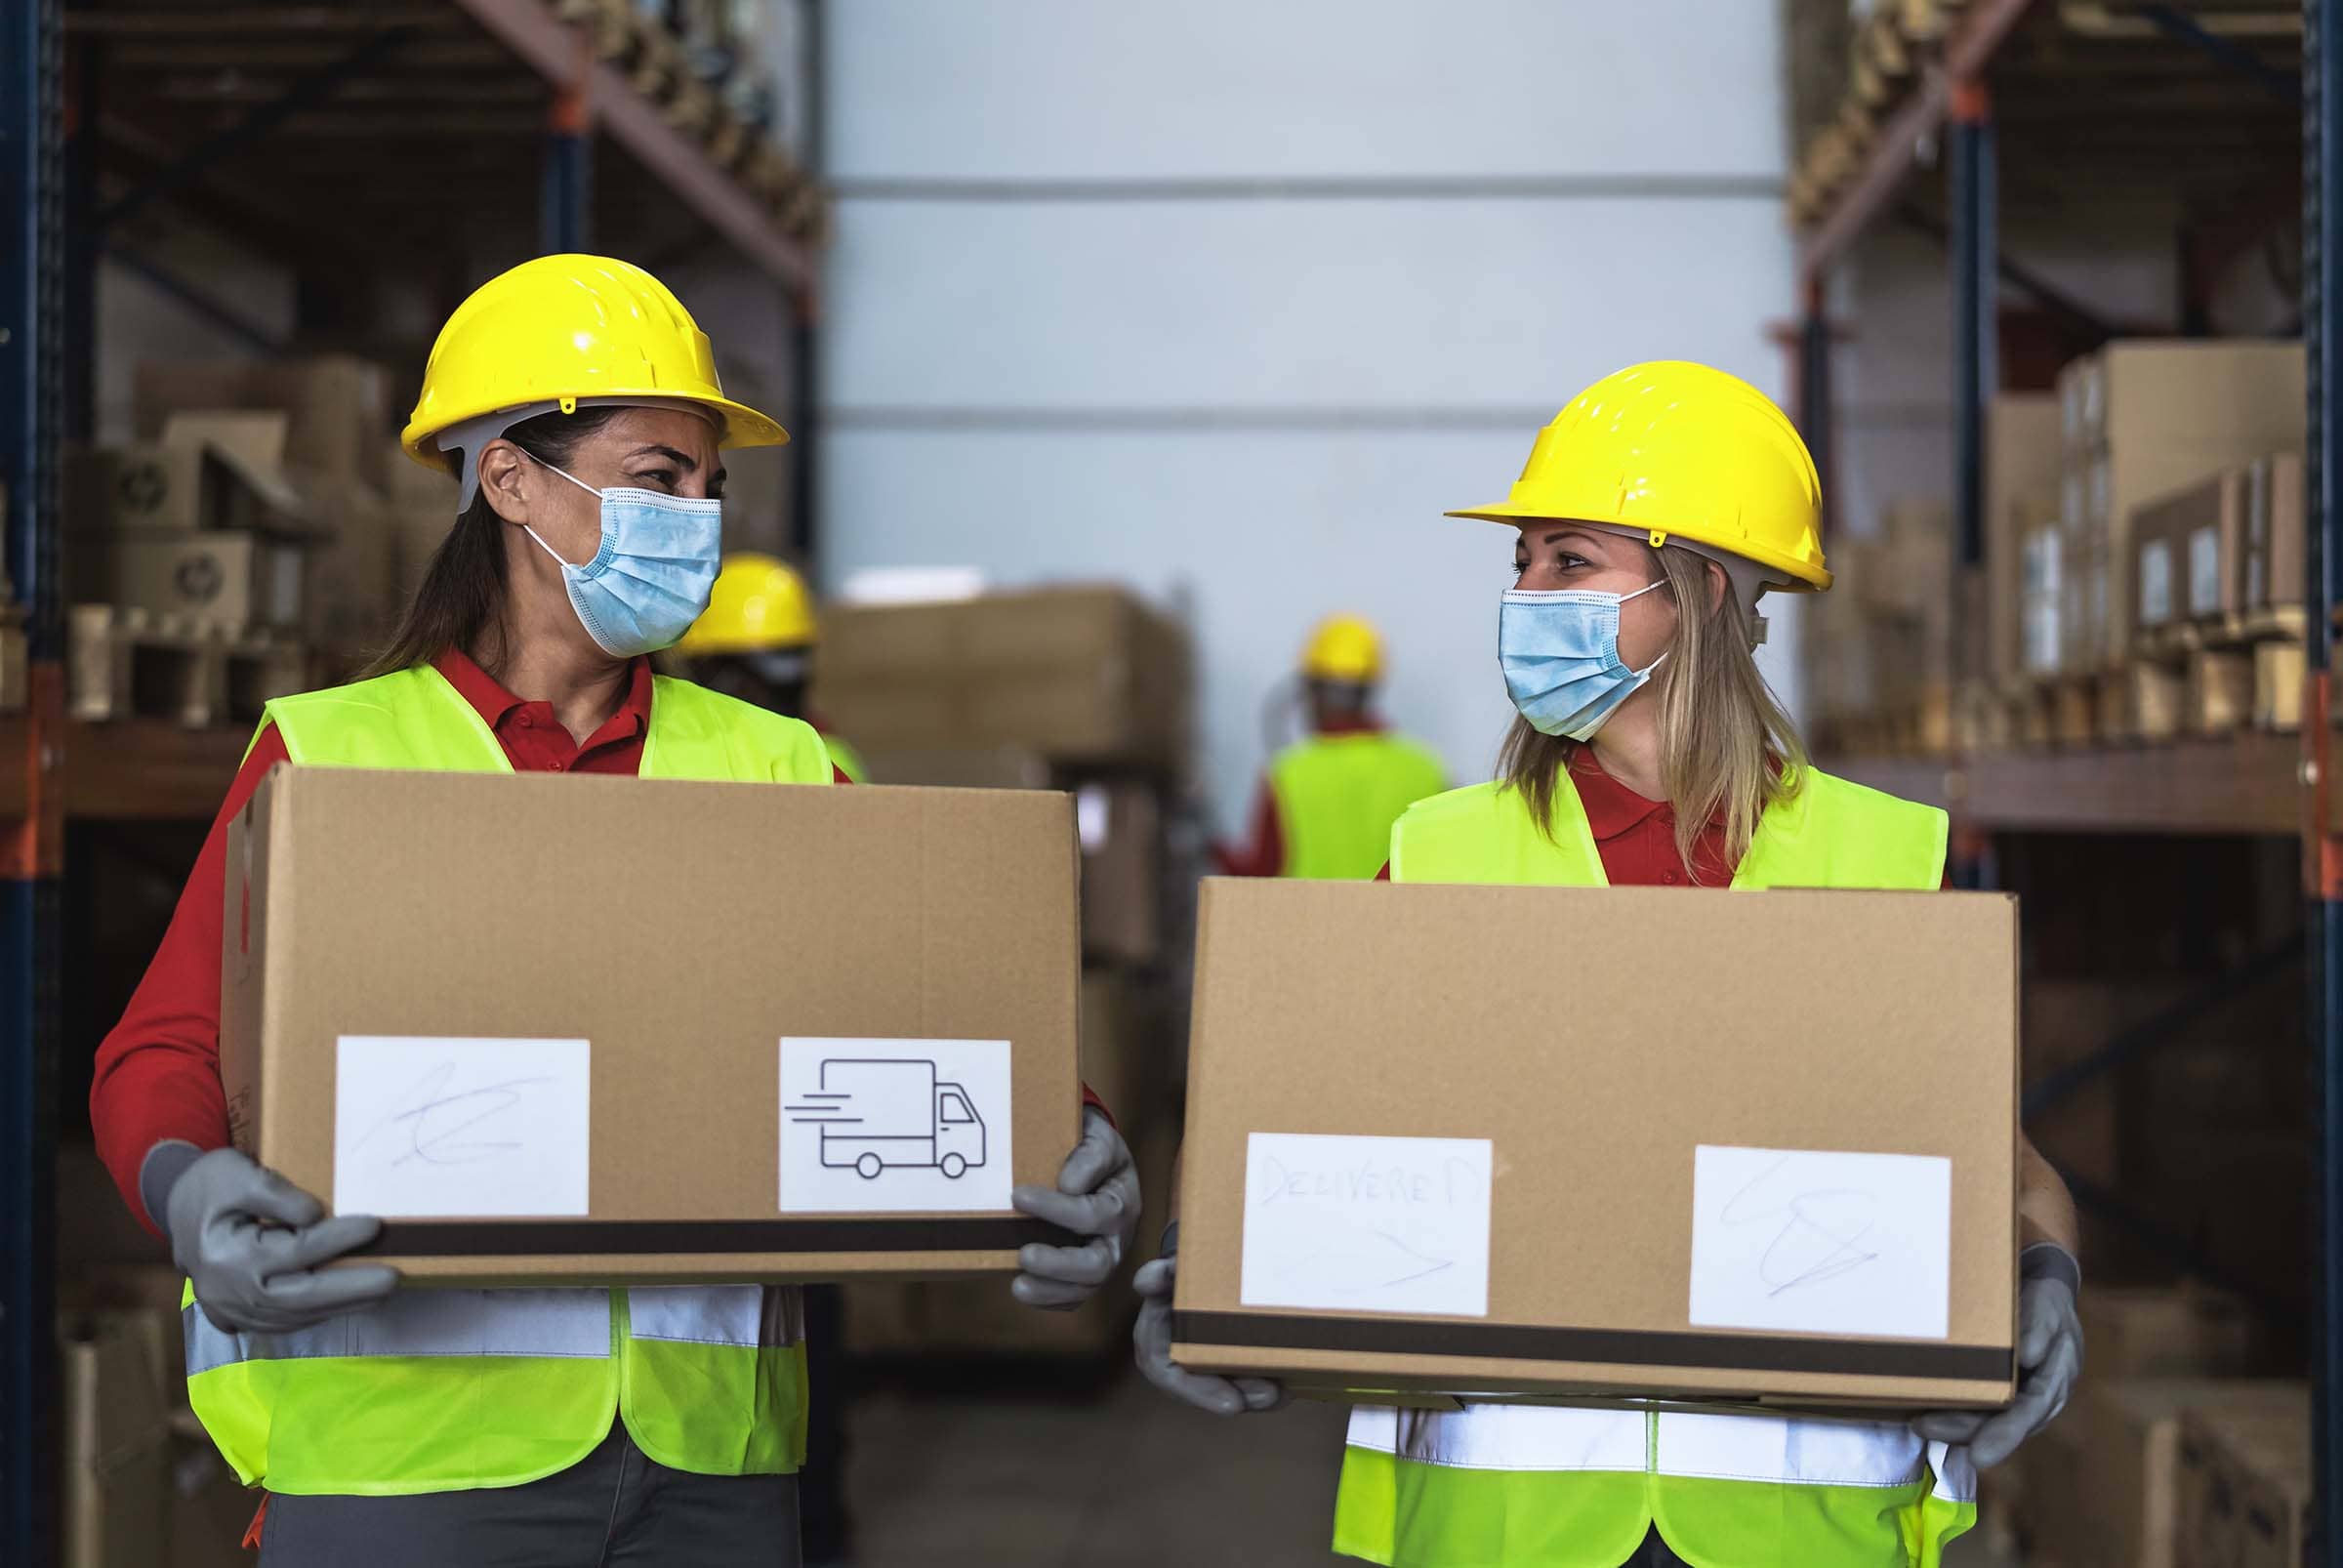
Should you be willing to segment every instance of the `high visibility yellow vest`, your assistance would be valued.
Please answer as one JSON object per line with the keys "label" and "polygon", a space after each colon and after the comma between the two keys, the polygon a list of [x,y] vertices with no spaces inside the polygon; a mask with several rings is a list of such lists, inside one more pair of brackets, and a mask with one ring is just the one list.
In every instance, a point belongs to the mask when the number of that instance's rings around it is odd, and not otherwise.
{"label": "high visibility yellow vest", "polygon": [[[1461,1412],[1420,1412],[1363,1406],[1353,1410],[1336,1506],[1336,1551],[1405,1568],[1618,1568],[1655,1525],[1672,1550],[1695,1568],[1938,1568],[1945,1546],[1975,1522],[1975,1474],[1964,1451],[1921,1440],[1903,1423],[1691,1412],[1468,1404]],[[1766,810],[1732,886],[1935,889],[1943,879],[1946,814],[1807,769],[1795,794]],[[1420,802],[1395,825],[1389,849],[1396,881],[1608,886],[1583,809],[1566,770],[1557,785],[1552,837],[1540,832],[1519,793],[1492,783]]]}
{"label": "high visibility yellow vest", "polygon": [[1372,731],[1313,736],[1282,751],[1270,765],[1269,780],[1278,814],[1284,861],[1280,874],[1289,878],[1373,879],[1385,860],[1392,825],[1412,804],[1442,791],[1447,783],[1440,761],[1424,748],[1402,737]]}
{"label": "high visibility yellow vest", "polygon": [[867,767],[858,752],[839,736],[825,732],[821,736],[833,764],[849,782],[858,784],[868,782]]}
{"label": "high visibility yellow vest", "polygon": [[[607,1434],[616,1416],[648,1457],[671,1467],[705,1474],[791,1473],[804,1459],[805,1388],[801,1308],[795,1289],[747,1285],[644,1289],[401,1290],[381,1305],[286,1335],[226,1334],[201,1314],[189,1286],[182,1300],[190,1405],[242,1481],[289,1494],[394,1495],[520,1484],[572,1466]],[[477,712],[432,668],[420,666],[351,685],[273,700],[264,711],[297,764],[510,772],[504,750]],[[808,726],[677,680],[656,679],[640,773],[646,777],[822,784],[833,779],[824,744]]]}

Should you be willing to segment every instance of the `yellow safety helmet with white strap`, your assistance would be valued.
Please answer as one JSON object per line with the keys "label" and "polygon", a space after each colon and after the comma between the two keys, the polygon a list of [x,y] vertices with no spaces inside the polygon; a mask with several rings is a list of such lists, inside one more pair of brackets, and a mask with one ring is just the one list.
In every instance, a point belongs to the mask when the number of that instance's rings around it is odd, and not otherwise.
{"label": "yellow safety helmet with white strap", "polygon": [[1654,361],[1628,367],[1599,380],[1573,398],[1538,435],[1527,464],[1504,501],[1447,514],[1516,524],[1535,519],[1578,519],[1643,534],[1654,547],[1672,542],[1755,562],[1777,586],[1821,592],[1832,584],[1820,540],[1820,479],[1811,456],[1792,423],[1769,398],[1744,381],[1708,366],[1683,361]]}
{"label": "yellow safety helmet with white strap", "polygon": [[583,402],[696,405],[719,422],[723,448],[785,444],[788,433],[770,417],[724,395],[709,340],[675,295],[652,274],[622,260],[565,253],[527,261],[479,286],[443,325],[427,361],[423,389],[400,441],[408,456],[430,468],[445,470],[437,435],[498,412],[550,404],[570,413]]}
{"label": "yellow safety helmet with white strap", "polygon": [[1309,680],[1354,684],[1371,684],[1380,680],[1383,666],[1382,640],[1373,624],[1355,615],[1335,615],[1322,622],[1313,633],[1303,652],[1302,673]]}

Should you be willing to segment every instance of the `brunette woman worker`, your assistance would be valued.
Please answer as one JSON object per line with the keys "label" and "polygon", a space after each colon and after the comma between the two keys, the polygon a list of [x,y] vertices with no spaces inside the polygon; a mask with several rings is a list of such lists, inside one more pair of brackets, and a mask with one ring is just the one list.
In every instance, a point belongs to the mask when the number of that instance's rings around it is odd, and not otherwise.
{"label": "brunette woman worker", "polygon": [[[559,255],[525,264],[480,287],[441,329],[404,442],[408,455],[461,478],[460,511],[389,651],[354,684],[272,702],[151,968],[99,1057],[91,1109],[101,1149],[133,1210],[166,1237],[192,1285],[185,1314],[191,1405],[242,1479],[267,1487],[263,1564],[466,1565],[565,1563],[792,1564],[798,1560],[795,1480],[806,1420],[796,1291],[759,1285],[647,1290],[402,1291],[385,1266],[315,1267],[372,1238],[376,1219],[337,1215],[231,1149],[217,1058],[225,830],[268,766],[295,764],[543,771],[830,784],[833,764],[805,724],[650,672],[645,656],[673,642],[704,608],[719,558],[721,449],[786,440],[772,420],[721,395],[708,340],[666,287],[632,265]],[[1055,1191],[1018,1188],[1017,1206],[1089,1237],[1081,1248],[1028,1247],[1013,1291],[1034,1305],[1072,1304],[1110,1273],[1138,1207],[1127,1150],[1094,1108]]]}
{"label": "brunette woman worker", "polygon": [[[1517,713],[1495,782],[1419,802],[1392,831],[1390,875],[1401,881],[1594,886],[1939,887],[1947,832],[1944,813],[1850,785],[1813,768],[1752,660],[1759,593],[1830,587],[1818,537],[1818,475],[1791,424],[1754,389],[1703,365],[1658,362],[1629,368],[1587,389],[1541,433],[1508,501],[1457,514],[1514,525],[1515,589],[1502,597],[1497,651]],[[1975,1466],[1995,1464],[2059,1412],[2080,1365],[2074,1210],[2058,1176],[2027,1145],[2021,1166],[2020,1392],[2003,1412],[1927,1415],[1912,1423],[1469,1404],[1454,1414],[1355,1409],[1336,1507],[1336,1549],[1374,1561],[1421,1568],[1584,1568],[1688,1563],[1697,1568],[1930,1568],[1975,1515]],[[1274,1405],[1275,1384],[1196,1377],[1170,1363],[1167,1315],[1172,1258],[1141,1270],[1140,1362],[1161,1386],[1224,1414]],[[1550,962],[1526,957],[1522,983],[1552,987],[1558,1013],[1568,1014],[1567,932]]]}

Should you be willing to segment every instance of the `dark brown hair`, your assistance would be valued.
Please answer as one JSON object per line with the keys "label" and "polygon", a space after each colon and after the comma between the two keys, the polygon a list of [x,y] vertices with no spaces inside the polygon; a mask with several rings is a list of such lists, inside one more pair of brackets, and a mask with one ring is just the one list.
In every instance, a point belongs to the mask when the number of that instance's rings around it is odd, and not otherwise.
{"label": "dark brown hair", "polygon": [[[507,570],[505,526],[483,487],[438,546],[390,643],[355,678],[366,679],[428,663],[452,647],[467,651],[493,675],[505,662]],[[566,415],[552,411],[511,427],[503,436],[543,465],[565,466],[581,443],[626,410],[620,406],[595,406]],[[464,452],[454,461],[477,465],[477,452]]]}
{"label": "dark brown hair", "polygon": [[[1707,823],[1721,815],[1725,824],[1725,860],[1738,867],[1765,806],[1795,793],[1806,757],[1793,723],[1754,665],[1754,615],[1729,585],[1720,604],[1709,614],[1683,613],[1653,683],[1661,706],[1662,773],[1674,815],[1676,849],[1687,867],[1694,867],[1694,846]],[[1521,793],[1541,832],[1552,840],[1551,812],[1559,775],[1583,743],[1540,732],[1517,716],[1503,742],[1498,771],[1505,786]],[[1653,581],[1666,580],[1678,606],[1706,607],[1709,599],[1711,563],[1695,552],[1671,545],[1653,551]]]}

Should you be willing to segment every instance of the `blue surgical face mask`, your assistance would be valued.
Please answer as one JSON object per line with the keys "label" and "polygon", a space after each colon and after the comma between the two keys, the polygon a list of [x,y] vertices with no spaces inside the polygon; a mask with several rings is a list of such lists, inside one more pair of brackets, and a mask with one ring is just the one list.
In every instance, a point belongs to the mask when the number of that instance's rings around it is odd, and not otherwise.
{"label": "blue surgical face mask", "polygon": [[525,523],[523,528],[560,566],[571,604],[593,640],[612,657],[627,658],[672,646],[706,608],[720,562],[721,504],[718,499],[690,500],[635,487],[597,490],[550,464],[544,466],[598,498],[600,505],[600,546],[594,559],[583,566],[567,562]]}
{"label": "blue surgical face mask", "polygon": [[1500,663],[1514,707],[1531,725],[1542,733],[1583,741],[1589,740],[1620,705],[1650,679],[1666,655],[1640,672],[1629,670],[1621,658],[1618,641],[1621,606],[1627,600],[1667,585],[1664,580],[1628,596],[1590,590],[1549,592],[1511,590],[1502,595],[1499,634]]}

